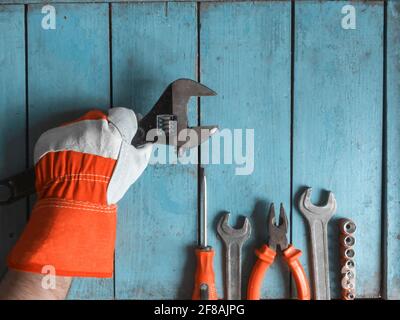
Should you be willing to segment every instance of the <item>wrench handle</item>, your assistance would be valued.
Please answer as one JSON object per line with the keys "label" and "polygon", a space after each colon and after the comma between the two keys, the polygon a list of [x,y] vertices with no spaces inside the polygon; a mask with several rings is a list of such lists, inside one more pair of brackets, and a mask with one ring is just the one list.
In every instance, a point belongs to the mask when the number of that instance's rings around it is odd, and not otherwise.
{"label": "wrench handle", "polygon": [[260,298],[261,290],[263,282],[264,276],[267,270],[273,262],[276,256],[276,252],[267,245],[263,245],[260,249],[256,249],[255,253],[258,258],[252,270],[249,280],[247,294],[247,300],[259,300]]}
{"label": "wrench handle", "polygon": [[315,300],[330,300],[329,264],[328,248],[327,227],[327,221],[321,220],[315,220],[310,222],[310,227],[312,250],[313,281],[314,289],[314,295]]}
{"label": "wrench handle", "polygon": [[[210,247],[205,248],[197,248],[195,252],[197,260],[197,263],[195,277],[195,284],[193,293],[192,300],[199,300],[203,299],[208,300],[218,300],[215,284],[215,276],[213,268],[213,259],[215,254],[214,250]],[[207,295],[205,298],[201,293],[204,287],[206,288]]]}
{"label": "wrench handle", "polygon": [[308,279],[305,273],[304,269],[299,260],[302,253],[301,250],[296,249],[293,245],[289,245],[288,248],[283,251],[283,256],[291,271],[296,284],[297,292],[297,296],[299,300],[311,300],[310,285]]}
{"label": "wrench handle", "polygon": [[30,168],[25,171],[8,178],[0,181],[0,206],[3,205],[9,204],[35,193],[35,173],[34,168]]}

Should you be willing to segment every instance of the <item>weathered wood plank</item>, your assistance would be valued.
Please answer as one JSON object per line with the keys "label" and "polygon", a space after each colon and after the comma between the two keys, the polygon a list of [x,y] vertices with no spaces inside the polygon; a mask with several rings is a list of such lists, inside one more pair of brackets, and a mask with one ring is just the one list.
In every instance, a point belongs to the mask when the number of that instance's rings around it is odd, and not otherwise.
{"label": "weathered wood plank", "polygon": [[[48,4],[67,3],[83,3],[81,2],[90,3],[113,3],[121,2],[125,3],[150,2],[156,2],[153,0],[48,0],[44,3]],[[243,0],[157,0],[157,2],[243,2]],[[43,3],[43,0],[3,0],[4,4],[25,4],[29,3],[30,4]],[[262,1],[266,1],[264,0],[252,0],[253,2]],[[280,0],[283,1],[291,1],[289,0]]]}
{"label": "weathered wood plank", "polygon": [[[357,295],[361,298],[371,298],[380,296],[381,264],[381,201],[382,153],[383,31],[383,3],[351,2],[356,10],[357,24],[355,30],[345,30],[341,26],[343,2],[302,1],[296,4],[296,27],[294,104],[293,179],[294,194],[306,186],[314,187],[314,200],[316,203],[321,189],[334,191],[337,199],[338,209],[335,218],[348,217],[354,220],[358,226],[356,247],[357,281]],[[331,288],[333,297],[339,297],[338,231],[335,226],[335,221],[331,221],[329,229]],[[303,248],[307,248],[308,229],[300,213],[296,210],[293,217],[293,242]]]}
{"label": "weathered wood plank", "polygon": [[[40,133],[47,129],[80,115],[86,110],[95,108],[106,109],[110,106],[109,82],[108,11],[108,4],[75,4],[63,5],[55,5],[56,11],[56,30],[44,30],[40,24],[45,15],[41,13],[42,5],[29,5],[28,10],[28,65],[29,125],[30,155],[34,144]],[[86,298],[91,299],[113,298],[113,279],[75,279],[68,297],[72,299]]]}
{"label": "weathered wood plank", "polygon": [[[233,156],[233,164],[207,165],[206,170],[208,178],[209,200],[209,241],[216,249],[216,259],[215,263],[218,291],[223,296],[222,271],[224,258],[220,240],[216,236],[216,224],[223,211],[231,211],[233,225],[238,216],[244,215],[249,217],[253,227],[252,236],[243,249],[243,294],[244,298],[250,272],[255,260],[254,249],[261,246],[267,240],[267,210],[270,202],[284,203],[289,216],[291,203],[290,196],[290,80],[291,8],[289,2],[266,2],[266,3],[202,4],[200,13],[201,25],[200,39],[201,43],[201,81],[218,92],[218,96],[213,98],[204,98],[201,102],[201,123],[206,124],[218,124],[222,130],[243,129],[242,138],[245,139],[245,129],[254,129],[254,159],[248,158],[249,170],[243,175],[238,175],[236,169],[244,165],[236,163]],[[289,296],[289,277],[288,270],[283,263],[275,263],[268,272],[262,292],[262,298],[281,298]],[[233,146],[239,152],[242,145],[240,141],[234,140]],[[216,141],[222,135],[222,131],[212,139]],[[219,150],[218,148],[210,152],[210,157]],[[226,155],[235,155],[230,149]],[[243,144],[251,147],[250,140]],[[206,148],[202,147],[202,154],[206,153]],[[254,160],[254,172],[250,169]],[[221,143],[221,155],[224,153]],[[227,160],[221,157],[221,163]],[[243,156],[247,152],[243,148]]]}
{"label": "weathered wood plank", "polygon": [[[342,2],[296,1],[296,47],[294,137],[294,194],[305,184],[315,187],[316,197],[320,188],[332,189],[338,197],[338,216],[352,217],[360,225],[357,236],[358,292],[361,297],[379,297],[381,271],[386,272],[383,295],[391,299],[400,298],[398,261],[400,192],[399,187],[399,67],[399,11],[397,2],[390,0],[388,8],[387,167],[387,207],[386,270],[381,270],[380,250],[382,115],[382,51],[383,10],[381,3],[353,3],[357,10],[357,30],[344,30],[340,28]],[[240,214],[251,215],[254,236],[244,249],[244,287],[254,258],[253,249],[266,239],[266,203],[284,201],[289,212],[290,194],[290,2],[265,3],[210,4],[201,2],[201,80],[218,92],[220,96],[202,99],[201,121],[205,124],[218,123],[221,128],[255,128],[255,172],[250,176],[235,176],[235,165],[211,165],[207,167],[210,203],[210,243],[215,247],[218,290],[222,295],[222,253],[220,242],[215,236],[215,222],[222,210],[231,210],[233,217]],[[150,167],[120,205],[116,271],[116,298],[190,298],[194,271],[192,245],[196,239],[196,166],[157,165]],[[28,35],[30,154],[35,140],[42,131],[94,107],[107,108],[109,104],[108,5],[67,5],[55,4],[57,11],[57,30],[41,30],[41,5],[29,6]],[[196,78],[196,16],[194,3],[113,4],[113,51],[114,105],[130,106],[141,113],[146,113],[167,84],[178,77]],[[8,151],[0,156],[0,178],[21,170],[25,165],[25,101],[24,30],[23,6],[0,6],[0,148]],[[8,252],[24,224],[26,212],[25,201],[0,209],[0,269]],[[112,280],[102,281],[85,279],[74,282],[70,298],[113,298]],[[275,298],[288,296],[288,277],[277,264],[267,275],[262,297]],[[336,231],[331,221],[331,278],[334,296],[338,297]],[[294,244],[306,252],[306,227],[299,213],[294,211]],[[36,3],[40,1],[6,0],[10,3]],[[10,139],[20,141],[15,148],[9,151]],[[163,262],[154,259],[157,254]]]}
{"label": "weathered wood plank", "polygon": [[[26,160],[25,156],[26,142],[25,109],[26,111],[25,88],[25,45],[24,34],[25,30],[24,15],[24,6],[0,6],[0,150],[2,150],[0,157],[0,179],[11,175],[17,173],[25,168]],[[19,235],[26,221],[27,211],[26,200],[22,200],[14,204],[7,206],[0,206],[0,278],[6,267],[6,257]]]}
{"label": "weathered wood plank", "polygon": [[[116,298],[121,299],[190,299],[193,285],[194,269],[194,255],[193,246],[196,240],[197,202],[197,168],[195,164],[189,165],[158,164],[150,166],[130,190],[121,202],[118,215],[115,285]],[[192,3],[113,4],[112,9],[113,88],[114,106],[132,107],[136,112],[143,114],[149,111],[169,82],[182,77],[196,79],[196,5]],[[166,149],[159,147],[160,152]]]}
{"label": "weathered wood plank", "polygon": [[400,2],[396,1],[389,1],[388,5],[387,24],[387,117],[387,185],[387,204],[386,208],[387,212],[386,253],[386,266],[384,284],[386,291],[384,294],[385,298],[392,299],[400,299],[400,269],[398,264],[400,260],[400,177],[400,49],[398,45],[400,42]]}

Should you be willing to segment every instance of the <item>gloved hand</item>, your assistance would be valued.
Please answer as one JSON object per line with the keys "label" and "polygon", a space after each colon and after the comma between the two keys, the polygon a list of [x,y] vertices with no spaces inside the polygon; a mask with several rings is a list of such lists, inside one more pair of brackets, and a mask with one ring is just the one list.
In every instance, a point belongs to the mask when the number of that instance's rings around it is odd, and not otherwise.
{"label": "gloved hand", "polygon": [[148,164],[152,149],[152,144],[137,149],[130,144],[137,130],[137,120],[133,111],[123,108],[111,108],[108,116],[99,111],[92,111],[75,121],[48,131],[42,134],[35,146],[34,157],[38,200],[34,207],[28,225],[9,256],[8,264],[11,269],[40,273],[45,265],[53,266],[57,276],[111,277],[113,272],[113,257],[116,234],[116,204],[142,173]]}

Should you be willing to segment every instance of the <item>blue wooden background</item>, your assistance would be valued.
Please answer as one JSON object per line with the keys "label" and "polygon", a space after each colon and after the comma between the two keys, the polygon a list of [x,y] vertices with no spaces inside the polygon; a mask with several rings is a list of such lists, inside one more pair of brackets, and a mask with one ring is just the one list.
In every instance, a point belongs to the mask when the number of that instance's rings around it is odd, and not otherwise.
{"label": "blue wooden background", "polygon": [[[209,185],[209,240],[216,250],[215,267],[218,291],[222,297],[222,246],[215,233],[216,222],[222,212],[231,211],[234,221],[241,215],[249,216],[253,224],[253,234],[245,246],[243,266],[245,288],[254,259],[253,249],[266,240],[266,210],[270,202],[284,202],[292,223],[290,235],[294,244],[304,251],[302,262],[310,273],[306,225],[296,206],[299,191],[305,186],[314,186],[314,201],[318,202],[324,190],[332,190],[338,199],[338,210],[329,227],[332,297],[339,297],[339,270],[337,240],[337,218],[350,217],[358,224],[356,251],[358,297],[400,299],[400,46],[400,1],[335,1],[177,2],[77,3],[83,1],[49,1],[56,8],[56,30],[45,30],[40,26],[44,15],[40,1],[6,0],[7,4],[0,5],[0,152],[0,178],[18,172],[31,164],[33,144],[42,131],[94,107],[106,109],[112,106],[132,107],[137,112],[146,113],[168,83],[177,78],[186,77],[201,81],[218,92],[218,96],[191,101],[191,123],[219,124],[220,128],[254,129],[254,171],[252,175],[237,176],[234,164],[206,165]],[[198,186],[196,165],[151,165],[120,203],[114,277],[110,279],[74,279],[69,299],[190,299],[193,285],[194,259],[193,249],[197,239],[197,214]],[[33,198],[0,209],[0,267],[5,271],[5,257],[25,225]],[[277,263],[269,271],[263,287],[263,298],[287,298],[295,295],[288,270],[282,263]],[[346,30],[341,27],[342,7],[347,4],[355,5],[357,21],[356,30]]]}

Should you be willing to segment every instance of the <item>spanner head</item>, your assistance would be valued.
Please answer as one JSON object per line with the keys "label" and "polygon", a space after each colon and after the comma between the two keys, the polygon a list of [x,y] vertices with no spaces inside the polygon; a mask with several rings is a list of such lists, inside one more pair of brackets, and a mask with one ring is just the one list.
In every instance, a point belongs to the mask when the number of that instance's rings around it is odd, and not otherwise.
{"label": "spanner head", "polygon": [[324,218],[327,222],[332,217],[336,210],[336,200],[334,194],[331,192],[329,192],[328,201],[324,206],[317,206],[311,203],[311,198],[312,188],[307,188],[301,195],[299,204],[299,208],[303,215],[308,219],[312,219],[318,217],[318,219]]}
{"label": "spanner head", "polygon": [[212,126],[188,127],[188,116],[187,105],[190,98],[194,96],[200,97],[203,96],[213,96],[217,94],[214,91],[200,83],[194,81],[190,79],[178,79],[171,84],[172,100],[172,114],[176,115],[177,127],[177,132],[181,137],[185,136],[187,140],[178,140],[177,143],[178,153],[182,154],[187,149],[195,147],[206,140],[217,131],[218,127]]}
{"label": "spanner head", "polygon": [[228,222],[229,220],[230,212],[222,216],[218,223],[217,230],[219,235],[225,243],[233,242],[242,243],[246,241],[250,237],[251,231],[251,226],[249,221],[246,216],[242,227],[237,229],[230,226]]}
{"label": "spanner head", "polygon": [[[151,110],[139,121],[138,129],[133,139],[132,144],[136,147],[143,145],[149,142],[165,144],[175,146],[179,154],[182,154],[186,149],[196,147],[206,140],[218,130],[218,125],[192,127],[188,127],[188,102],[191,97],[212,96],[217,94],[215,92],[202,84],[189,79],[179,79],[170,83]],[[150,137],[146,136],[150,133]]]}

